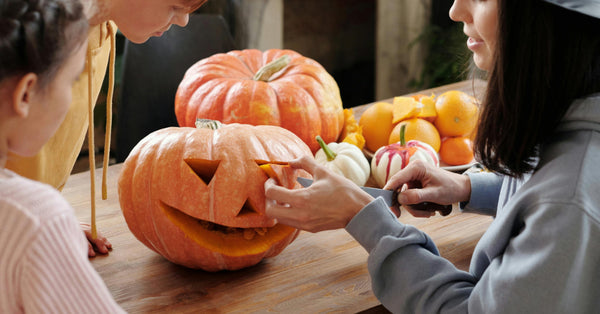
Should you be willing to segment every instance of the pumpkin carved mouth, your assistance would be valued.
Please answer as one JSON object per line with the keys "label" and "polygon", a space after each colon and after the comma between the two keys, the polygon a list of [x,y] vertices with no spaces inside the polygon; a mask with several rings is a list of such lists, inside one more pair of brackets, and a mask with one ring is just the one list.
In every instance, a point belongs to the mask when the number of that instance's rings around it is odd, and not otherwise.
{"label": "pumpkin carved mouth", "polygon": [[294,229],[291,227],[279,224],[272,227],[246,228],[238,228],[225,226],[192,217],[173,207],[161,202],[160,206],[167,218],[181,230],[186,236],[200,245],[212,251],[231,256],[242,256],[250,254],[258,254],[265,251],[275,243],[284,240]]}

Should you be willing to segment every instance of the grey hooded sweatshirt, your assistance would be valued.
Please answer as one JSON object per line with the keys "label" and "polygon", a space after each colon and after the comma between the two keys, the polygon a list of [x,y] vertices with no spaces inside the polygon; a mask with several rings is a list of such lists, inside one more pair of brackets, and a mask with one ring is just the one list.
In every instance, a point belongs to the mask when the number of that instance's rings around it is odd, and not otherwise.
{"label": "grey hooded sweatshirt", "polygon": [[400,223],[381,199],[376,199],[365,207],[351,220],[345,229],[369,252],[368,265],[374,294],[388,310],[398,313],[600,313],[600,93],[574,102],[552,140],[541,148],[538,169],[521,180],[485,172],[470,174],[472,193],[469,202],[461,206],[464,211],[478,212],[496,217],[477,245],[472,258],[469,273],[459,270],[441,256],[431,238],[414,227]]}

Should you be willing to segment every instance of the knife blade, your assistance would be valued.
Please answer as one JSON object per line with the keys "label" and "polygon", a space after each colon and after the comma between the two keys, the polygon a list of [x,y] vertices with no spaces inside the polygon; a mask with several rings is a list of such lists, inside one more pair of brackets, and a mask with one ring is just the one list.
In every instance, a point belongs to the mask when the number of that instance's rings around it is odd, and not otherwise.
{"label": "knife blade", "polygon": [[[379,197],[381,196],[386,204],[390,207],[394,206],[399,205],[397,201],[397,192],[395,191],[376,188],[368,187],[361,186],[360,188],[367,193],[375,198]],[[433,212],[438,211],[442,216],[446,216],[450,214],[452,210],[452,205],[441,205],[436,203],[426,202],[421,203],[408,205],[413,209],[417,210]],[[303,187],[308,187],[313,184],[313,180],[308,178],[298,177],[297,180]]]}

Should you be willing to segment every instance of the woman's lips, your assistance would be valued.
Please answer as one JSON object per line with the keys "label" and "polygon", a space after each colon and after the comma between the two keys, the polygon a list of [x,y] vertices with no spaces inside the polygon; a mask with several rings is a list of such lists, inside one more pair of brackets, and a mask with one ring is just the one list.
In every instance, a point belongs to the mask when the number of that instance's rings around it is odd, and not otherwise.
{"label": "woman's lips", "polygon": [[468,49],[472,50],[472,51],[483,45],[483,41],[482,40],[478,40],[471,37],[469,37],[467,41],[467,45]]}
{"label": "woman's lips", "polygon": [[169,30],[170,27],[168,27],[164,29],[154,33],[153,36],[157,36],[158,37],[162,36],[165,32]]}

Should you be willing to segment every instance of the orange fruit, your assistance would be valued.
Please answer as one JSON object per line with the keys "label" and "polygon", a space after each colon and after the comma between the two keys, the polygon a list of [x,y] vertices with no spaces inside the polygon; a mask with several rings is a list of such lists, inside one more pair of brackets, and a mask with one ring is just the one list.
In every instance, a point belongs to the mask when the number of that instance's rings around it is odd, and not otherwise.
{"label": "orange fruit", "polygon": [[362,126],[362,134],[365,140],[365,147],[372,152],[374,152],[379,148],[388,144],[389,135],[393,127],[392,121],[393,113],[393,108],[392,104],[384,102],[377,102],[366,109],[361,116],[359,122],[359,126]]}
{"label": "orange fruit", "polygon": [[474,156],[472,142],[468,136],[466,137],[448,137],[443,140],[440,147],[439,153],[441,161],[451,166],[468,164],[473,160]]}
{"label": "orange fruit", "polygon": [[477,126],[468,134],[464,136],[469,137],[472,142],[472,144],[475,140],[477,135],[478,130]]}
{"label": "orange fruit", "polygon": [[476,125],[478,117],[478,109],[475,99],[464,92],[453,90],[444,93],[437,97],[435,104],[437,115],[434,123],[439,132],[442,137],[448,137],[463,136],[472,132]]}
{"label": "orange fruit", "polygon": [[406,125],[405,134],[405,141],[413,140],[417,140],[428,144],[432,146],[434,150],[439,151],[441,139],[438,131],[432,123],[426,120],[418,118],[413,118],[402,121],[396,125],[389,135],[388,144],[396,143],[400,141],[400,129],[402,125]]}

